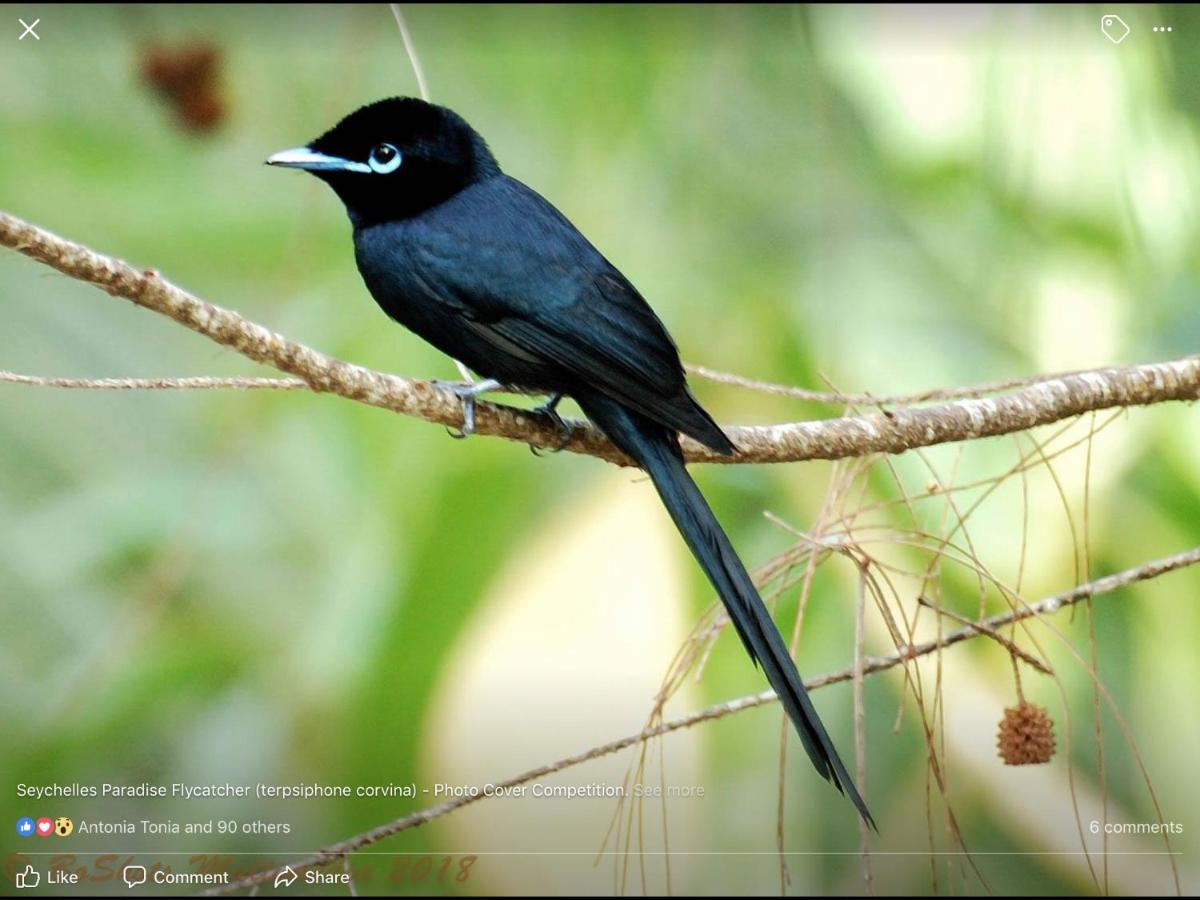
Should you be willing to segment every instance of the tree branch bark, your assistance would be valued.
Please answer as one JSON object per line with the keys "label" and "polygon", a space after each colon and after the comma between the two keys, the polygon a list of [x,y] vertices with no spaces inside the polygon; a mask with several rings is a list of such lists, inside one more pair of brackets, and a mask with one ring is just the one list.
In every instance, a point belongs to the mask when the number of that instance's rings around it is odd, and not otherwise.
{"label": "tree branch bark", "polygon": [[[723,457],[684,437],[682,449],[690,462],[771,463],[854,457],[877,453],[897,454],[913,448],[1018,432],[1097,410],[1174,401],[1191,401],[1200,397],[1200,356],[1191,356],[1171,361],[1059,375],[995,397],[966,399],[930,406],[803,422],[761,426],[732,426],[724,428],[739,450],[733,457]],[[313,391],[333,393],[358,402],[453,427],[463,426],[461,404],[451,391],[433,383],[374,371],[327,355],[289,339],[230,310],[205,301],[167,281],[152,269],[141,270],[0,211],[0,243],[67,275],[163,315],[253,360],[301,378]],[[542,447],[557,447],[563,439],[555,425],[544,416],[511,407],[481,401],[476,410],[476,432]],[[569,436],[562,448],[624,465],[631,464],[592,424],[568,419]]]}

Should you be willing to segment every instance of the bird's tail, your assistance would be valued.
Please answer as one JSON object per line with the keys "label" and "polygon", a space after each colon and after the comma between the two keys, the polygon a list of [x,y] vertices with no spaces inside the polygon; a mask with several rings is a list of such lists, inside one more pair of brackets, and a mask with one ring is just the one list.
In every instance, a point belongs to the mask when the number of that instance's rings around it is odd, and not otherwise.
{"label": "bird's tail", "polygon": [[725,606],[734,625],[752,659],[760,664],[796,729],[804,747],[818,773],[848,795],[865,821],[874,828],[875,822],[836,751],[809,698],[787,648],[747,572],[697,486],[687,472],[675,433],[644,418],[606,397],[577,398],[584,411],[618,447],[640,464],[648,473],[670,515]]}

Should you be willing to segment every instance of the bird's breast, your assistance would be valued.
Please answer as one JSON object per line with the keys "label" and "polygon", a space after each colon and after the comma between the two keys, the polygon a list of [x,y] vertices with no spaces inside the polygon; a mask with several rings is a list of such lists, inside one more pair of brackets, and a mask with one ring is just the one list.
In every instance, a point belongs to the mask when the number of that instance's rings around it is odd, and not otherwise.
{"label": "bird's breast", "polygon": [[371,295],[387,315],[444,353],[464,363],[477,374],[508,383],[540,388],[544,380],[541,368],[536,362],[506,352],[477,327],[477,311],[454,287],[455,277],[439,268],[456,263],[451,259],[438,257],[426,244],[409,242],[401,224],[361,230],[355,234],[356,259],[360,273]]}
{"label": "bird's breast", "polygon": [[445,319],[453,314],[453,310],[439,301],[437,293],[421,280],[401,229],[393,225],[380,225],[355,232],[355,252],[358,269],[369,292],[384,312],[396,321],[430,341],[436,343],[435,337]]}

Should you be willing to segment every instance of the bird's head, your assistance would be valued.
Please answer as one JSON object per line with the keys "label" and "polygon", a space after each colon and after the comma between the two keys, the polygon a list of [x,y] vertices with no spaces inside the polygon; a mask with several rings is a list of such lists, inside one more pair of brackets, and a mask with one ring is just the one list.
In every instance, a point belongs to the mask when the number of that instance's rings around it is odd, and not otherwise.
{"label": "bird's head", "polygon": [[412,98],[390,98],[361,107],[308,145],[276,153],[266,160],[266,164],[307,170],[329,184],[345,204],[354,225],[362,226],[412,217],[438,205],[474,183],[499,174],[500,169],[482,137],[452,110]]}

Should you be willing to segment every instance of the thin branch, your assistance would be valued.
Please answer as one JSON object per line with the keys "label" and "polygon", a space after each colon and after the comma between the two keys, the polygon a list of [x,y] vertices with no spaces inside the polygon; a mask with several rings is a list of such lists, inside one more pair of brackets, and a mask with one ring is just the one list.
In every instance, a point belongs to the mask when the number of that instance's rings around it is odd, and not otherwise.
{"label": "thin branch", "polygon": [[[760,463],[855,457],[876,453],[900,453],[913,448],[1022,431],[1100,409],[1200,398],[1200,357],[1193,356],[1161,363],[1108,368],[1055,378],[995,398],[963,400],[924,408],[768,426],[733,426],[725,429],[740,452],[726,458],[685,437],[681,443],[689,462]],[[0,211],[0,243],[70,276],[164,315],[250,359],[299,377],[314,391],[334,393],[351,400],[454,427],[463,425],[461,403],[451,391],[432,383],[373,371],[323,354],[176,287],[152,270],[143,270],[61,238],[9,214]],[[541,447],[559,447],[563,437],[556,423],[537,413],[489,403],[477,404],[475,431]],[[625,465],[631,462],[590,423],[568,419],[565,449]]]}
{"label": "thin branch", "polygon": [[430,102],[430,96],[422,67],[404,17],[399,4],[393,2],[390,7],[398,26],[405,49],[413,69],[421,98],[426,102]]}
{"label": "thin branch", "polygon": [[[1024,377],[958,388],[936,389],[905,395],[882,395],[877,397],[869,393],[850,394],[806,389],[764,382],[685,363],[684,368],[691,374],[704,379],[757,392],[788,395],[806,400],[834,405],[871,404],[885,406],[906,406],[938,399],[956,399],[985,396],[1016,386],[1027,386],[1062,377],[1066,374],[1077,375],[1086,373],[1078,371],[1053,375]],[[81,378],[29,375],[0,369],[0,382],[57,388],[95,390],[254,390],[309,390],[309,384],[298,378],[192,376],[152,378]],[[469,371],[462,370],[464,381],[472,381]]]}
{"label": "thin branch", "polygon": [[1051,374],[1017,377],[964,387],[933,389],[905,394],[877,395],[869,392],[849,393],[838,391],[820,391],[754,379],[693,364],[684,364],[688,373],[710,381],[764,393],[788,397],[811,402],[839,406],[898,407],[930,402],[977,398],[1047,382],[1070,376],[1087,375],[1090,370],[1075,370]]}
{"label": "thin branch", "polygon": [[922,596],[916,599],[920,605],[933,610],[939,615],[944,616],[990,637],[1002,646],[1013,656],[1020,659],[1041,673],[1049,676],[1054,674],[1045,664],[1001,634],[983,623],[974,622],[966,617],[935,603]]}
{"label": "thin branch", "polygon": [[[295,871],[323,866],[396,834],[425,824],[493,794],[503,794],[509,789],[622,750],[666,734],[777,701],[776,693],[768,690],[715,705],[539,767],[433,806],[412,813],[287,864]],[[848,668],[806,681],[805,686],[811,690],[884,671],[911,660],[964,641],[994,633],[1000,628],[1029,618],[1053,613],[1084,600],[1200,563],[1200,546],[1190,550],[1124,570],[1080,585],[1032,604],[1009,610],[963,627],[936,640],[913,644],[881,657],[865,657]],[[227,884],[209,888],[206,895],[220,895],[271,880],[285,867],[281,865]]]}
{"label": "thin branch", "polygon": [[217,390],[222,389],[245,390],[309,390],[309,385],[303,380],[292,378],[238,377],[216,377],[208,376],[157,378],[80,378],[35,376],[0,370],[0,383],[7,383],[67,389],[96,390]]}

